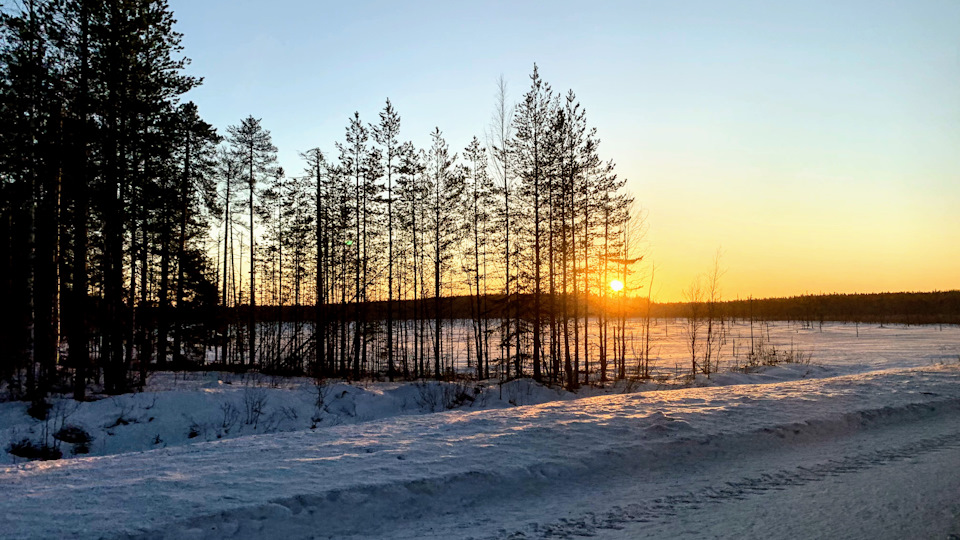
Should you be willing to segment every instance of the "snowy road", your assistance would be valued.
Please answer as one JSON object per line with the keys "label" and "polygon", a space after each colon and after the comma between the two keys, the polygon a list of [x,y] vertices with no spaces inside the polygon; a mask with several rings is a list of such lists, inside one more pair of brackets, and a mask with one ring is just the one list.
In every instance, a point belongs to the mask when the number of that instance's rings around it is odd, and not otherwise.
{"label": "snowy road", "polygon": [[602,538],[812,537],[881,538],[945,538],[960,532],[960,368],[901,369],[822,379],[598,397],[517,408],[404,417],[322,430],[248,437],[145,452],[21,465],[0,469],[0,536],[12,538],[383,538],[532,538],[592,535]]}
{"label": "snowy road", "polygon": [[768,478],[754,478],[757,484],[755,491],[744,497],[721,499],[699,508],[688,505],[679,508],[672,522],[662,522],[654,526],[627,526],[621,534],[601,535],[611,538],[714,538],[718,536],[741,538],[842,538],[859,539],[956,538],[960,533],[960,476],[956,473],[960,458],[960,445],[955,437],[921,440],[919,446],[905,446],[878,457],[868,454],[856,455],[802,469],[783,470]]}
{"label": "snowy road", "polygon": [[866,539],[947,538],[960,533],[960,421],[952,410],[892,425],[868,426],[833,440],[794,441],[789,444],[736,455],[724,452],[705,462],[678,463],[670,470],[635,483],[634,478],[595,483],[603,489],[581,486],[551,510],[561,518],[528,524],[493,535],[502,538],[550,538],[587,536],[616,539],[662,538],[862,538]]}

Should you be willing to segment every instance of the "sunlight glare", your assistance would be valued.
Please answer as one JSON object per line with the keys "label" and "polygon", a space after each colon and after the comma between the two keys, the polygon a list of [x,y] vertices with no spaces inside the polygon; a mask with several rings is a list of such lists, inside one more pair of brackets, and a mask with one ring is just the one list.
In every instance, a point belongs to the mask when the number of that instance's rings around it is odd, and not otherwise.
{"label": "sunlight glare", "polygon": [[622,281],[618,280],[612,280],[610,283],[610,287],[613,291],[618,292],[619,292],[624,289],[624,284]]}

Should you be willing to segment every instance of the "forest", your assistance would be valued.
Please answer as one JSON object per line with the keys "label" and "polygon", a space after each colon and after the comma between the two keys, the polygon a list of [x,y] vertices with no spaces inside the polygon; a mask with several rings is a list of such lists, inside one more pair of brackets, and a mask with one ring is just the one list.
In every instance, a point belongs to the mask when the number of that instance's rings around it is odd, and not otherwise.
{"label": "forest", "polygon": [[[569,387],[627,374],[627,317],[688,317],[703,302],[711,316],[906,322],[956,322],[957,297],[823,297],[722,303],[713,295],[682,304],[653,304],[649,295],[653,276],[639,273],[644,222],[612,161],[601,156],[599,136],[573,91],[555,92],[534,63],[525,92],[514,102],[500,78],[490,123],[460,149],[435,128],[428,147],[418,148],[401,134],[401,117],[388,98],[370,122],[349,113],[340,141],[304,141],[299,172],[281,168],[268,126],[252,115],[221,129],[204,121],[197,106],[183,97],[203,80],[186,74],[187,60],[168,3],[162,0],[28,0],[2,10],[0,33],[0,295],[4,300],[0,336],[8,351],[0,361],[0,377],[19,398],[38,399],[57,390],[83,400],[90,387],[115,395],[143,385],[149,371],[175,368],[239,370],[353,379],[532,378]],[[458,338],[470,340],[470,373],[457,372],[447,348],[459,324]]]}
{"label": "forest", "polygon": [[[70,388],[79,400],[93,384],[107,393],[122,393],[142,384],[149,370],[189,365],[343,377],[441,378],[453,375],[444,350],[453,296],[467,308],[476,377],[531,377],[577,385],[592,363],[618,362],[617,328],[605,314],[588,319],[587,308],[627,294],[610,290],[609,282],[631,275],[641,228],[613,163],[600,157],[599,140],[574,92],[556,93],[533,66],[528,88],[514,106],[501,79],[490,126],[458,152],[436,128],[427,148],[418,148],[401,137],[401,118],[388,99],[372,123],[350,114],[342,138],[325,150],[305,140],[301,172],[279,168],[270,131],[253,115],[221,130],[202,120],[197,107],[182,96],[203,81],[185,74],[187,62],[169,5],[163,0],[30,0],[3,10],[0,51],[2,107],[0,294],[6,299],[0,331],[11,353],[4,356],[0,374],[19,395],[33,397]],[[591,343],[590,325],[599,328],[599,342]]]}
{"label": "forest", "polygon": [[[746,320],[750,319],[788,321],[822,324],[827,322],[893,324],[920,324],[955,325],[960,324],[960,290],[924,292],[897,292],[862,294],[818,294],[782,298],[746,299],[731,300],[721,303],[718,307],[725,317]],[[654,304],[651,308],[654,317],[687,317],[691,311],[690,303],[670,303],[666,304]],[[645,307],[634,305],[629,308],[635,314]]]}

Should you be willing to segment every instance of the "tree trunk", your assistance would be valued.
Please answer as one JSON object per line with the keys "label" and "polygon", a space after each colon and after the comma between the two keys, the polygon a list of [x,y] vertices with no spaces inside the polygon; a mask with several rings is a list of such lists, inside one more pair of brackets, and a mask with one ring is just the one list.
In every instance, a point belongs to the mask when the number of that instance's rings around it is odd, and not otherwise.
{"label": "tree trunk", "polygon": [[175,296],[176,315],[174,321],[174,334],[173,353],[175,363],[182,358],[182,346],[183,320],[185,312],[183,304],[184,294],[184,270],[186,255],[185,251],[189,205],[191,154],[191,142],[189,128],[185,134],[185,151],[183,173],[180,188],[180,215],[177,257],[178,262],[177,281]]}

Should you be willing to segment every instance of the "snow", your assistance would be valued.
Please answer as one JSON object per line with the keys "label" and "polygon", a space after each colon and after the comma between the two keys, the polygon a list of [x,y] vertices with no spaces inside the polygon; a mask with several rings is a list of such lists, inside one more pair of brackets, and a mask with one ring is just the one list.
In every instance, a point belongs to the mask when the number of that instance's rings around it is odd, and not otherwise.
{"label": "snow", "polygon": [[[445,382],[348,384],[341,381],[326,382],[320,386],[305,378],[291,379],[212,372],[158,373],[153,375],[146,392],[107,397],[91,402],[79,403],[67,398],[54,399],[49,422],[39,422],[26,414],[28,403],[16,402],[0,403],[0,441],[4,448],[23,439],[42,440],[44,429],[54,433],[61,424],[81,427],[93,436],[88,455],[108,455],[260,434],[309,429],[321,429],[332,426],[365,422],[401,415],[434,413],[453,407],[468,409],[499,408],[578,397],[568,392],[539,385],[529,380],[512,381],[499,387],[494,380],[480,386]],[[16,463],[19,458],[4,452],[0,457],[0,463]],[[71,445],[60,444],[65,455],[71,456]]]}
{"label": "snow", "polygon": [[[447,384],[327,384],[321,408],[313,381],[229,376],[225,374],[157,374],[146,392],[85,403],[68,412],[65,400],[58,408],[68,424],[84,425],[95,437],[90,456],[46,462],[11,462],[0,468],[0,538],[267,538],[532,538],[586,534],[612,538],[665,537],[942,537],[960,532],[956,463],[960,453],[960,370],[957,328],[900,327],[851,338],[852,327],[836,326],[803,336],[818,344],[817,365],[781,365],[751,373],[727,373],[695,381],[694,387],[656,390],[657,385],[641,386],[642,392],[615,394],[619,386],[585,398],[522,381],[474,388]],[[0,429],[8,442],[37,431],[36,421],[26,421],[22,402],[0,404]],[[247,406],[260,398],[266,403],[256,423],[247,423]],[[227,402],[239,409],[239,418],[227,430],[222,419]]]}

